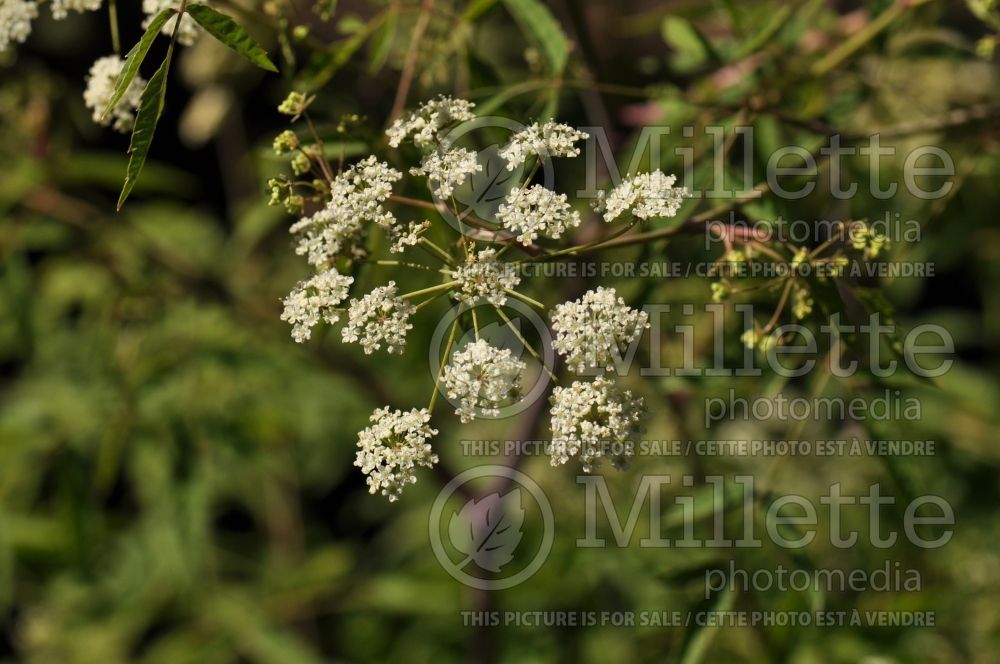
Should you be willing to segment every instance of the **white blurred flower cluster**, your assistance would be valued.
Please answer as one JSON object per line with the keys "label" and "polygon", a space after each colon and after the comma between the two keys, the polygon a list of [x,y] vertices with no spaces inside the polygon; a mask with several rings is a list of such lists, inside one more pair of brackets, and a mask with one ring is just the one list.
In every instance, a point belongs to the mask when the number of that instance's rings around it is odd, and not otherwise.
{"label": "white blurred flower cluster", "polygon": [[145,80],[138,76],[133,79],[123,95],[105,117],[104,110],[114,94],[115,82],[124,65],[124,61],[116,54],[99,58],[90,69],[86,80],[87,84],[84,94],[84,101],[87,108],[91,110],[93,121],[104,126],[111,126],[115,131],[126,132],[131,130],[135,120],[135,112],[138,107],[142,91],[146,84]]}
{"label": "white blurred flower cluster", "polygon": [[[188,15],[181,16],[179,27],[177,27],[177,43],[186,46],[192,46],[201,33],[203,29]],[[147,15],[143,25],[144,29],[148,27],[154,17],[165,9],[176,10],[180,8],[181,0],[143,0],[143,12]],[[177,17],[171,17],[163,26],[161,33],[165,35],[172,35],[178,20]]]}
{"label": "white blurred flower cluster", "polygon": [[0,52],[7,50],[12,42],[23,43],[31,33],[31,22],[38,16],[37,5],[34,1],[16,0],[1,0],[0,5]]}

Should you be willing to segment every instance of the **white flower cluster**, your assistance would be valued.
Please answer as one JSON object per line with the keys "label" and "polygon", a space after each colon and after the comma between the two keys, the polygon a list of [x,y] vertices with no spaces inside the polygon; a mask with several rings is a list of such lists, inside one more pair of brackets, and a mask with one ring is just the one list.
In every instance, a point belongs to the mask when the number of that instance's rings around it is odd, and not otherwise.
{"label": "white flower cluster", "polygon": [[591,472],[603,458],[610,458],[616,467],[624,467],[631,453],[632,438],[640,431],[640,417],[643,411],[643,401],[627,390],[619,390],[612,380],[600,375],[592,381],[575,381],[568,387],[556,387],[551,397],[551,429],[552,435],[551,466],[563,465],[575,456],[582,462],[584,472]]}
{"label": "white flower cluster", "polygon": [[[201,33],[202,29],[189,15],[183,15],[177,31],[177,43],[190,47]],[[155,16],[165,9],[179,9],[181,0],[143,0],[142,10],[147,15],[142,27],[147,28]],[[163,26],[161,33],[168,36],[173,34],[175,25],[178,17],[172,17]]]}
{"label": "white flower cluster", "polygon": [[374,157],[370,156],[337,176],[331,184],[330,199],[322,210],[293,224],[290,230],[293,234],[301,234],[296,250],[298,255],[306,255],[310,264],[319,267],[352,250],[362,234],[365,221],[373,222],[393,232],[396,221],[394,216],[381,205],[392,194],[392,185],[402,177],[400,173]]}
{"label": "white flower cluster", "polygon": [[420,236],[431,224],[429,221],[416,222],[410,221],[405,229],[398,224],[394,224],[386,229],[388,233],[391,243],[390,250],[393,253],[403,253],[408,246],[414,246],[419,242]]}
{"label": "white flower cluster", "polygon": [[496,216],[499,223],[504,227],[517,233],[517,240],[526,245],[531,243],[540,235],[550,238],[559,238],[567,229],[577,227],[581,221],[580,213],[571,209],[565,194],[559,194],[541,185],[535,185],[528,188],[514,188],[499,207]]}
{"label": "white flower cluster", "polygon": [[405,487],[416,482],[415,470],[417,466],[432,467],[439,460],[427,441],[438,432],[429,426],[430,414],[426,409],[415,409],[405,412],[399,410],[391,411],[387,407],[375,410],[370,417],[371,425],[359,433],[355,463],[367,477],[367,484],[371,495],[380,492],[392,502],[396,501]]}
{"label": "white flower cluster", "polygon": [[455,188],[459,187],[471,173],[482,172],[482,166],[478,161],[476,152],[463,148],[456,148],[451,150],[437,150],[427,155],[422,159],[420,167],[415,167],[410,170],[411,175],[427,177],[431,189],[435,196],[441,199],[451,198]]}
{"label": "white flower cluster", "polygon": [[471,102],[442,95],[421,105],[418,109],[396,120],[386,132],[391,147],[397,147],[408,137],[412,135],[413,143],[420,148],[437,142],[440,130],[455,122],[462,122],[474,119],[476,115],[472,112],[475,105]]}
{"label": "white flower cluster", "polygon": [[87,84],[84,94],[84,102],[87,108],[91,109],[93,121],[103,126],[111,125],[115,131],[126,132],[132,128],[135,120],[135,112],[138,107],[143,89],[147,82],[137,75],[132,81],[122,97],[106,116],[102,115],[114,92],[115,82],[124,65],[124,61],[117,54],[100,58],[91,66],[86,80]]}
{"label": "white flower cluster", "polygon": [[540,125],[536,122],[515,134],[507,145],[499,151],[500,156],[507,161],[507,169],[512,171],[525,162],[529,155],[537,155],[544,158],[559,157],[574,157],[580,155],[580,149],[575,146],[575,142],[587,138],[587,134],[567,125],[550,121]]}
{"label": "white flower cluster", "polygon": [[351,299],[348,311],[348,322],[342,330],[342,338],[345,343],[360,342],[365,354],[371,354],[385,344],[387,352],[402,354],[405,348],[407,332],[413,327],[408,318],[415,312],[415,306],[398,296],[395,281],[390,281],[386,286],[378,287],[360,299]]}
{"label": "white flower cluster", "polygon": [[578,373],[598,368],[613,371],[616,357],[620,358],[621,350],[640,338],[644,330],[649,327],[648,313],[630,308],[613,288],[599,287],[586,293],[578,300],[566,302],[556,306],[551,316],[552,327],[556,334],[552,347],[566,358],[569,368]]}
{"label": "white flower cluster", "polygon": [[292,336],[296,342],[301,343],[311,338],[311,330],[321,319],[332,325],[340,320],[342,312],[340,305],[348,296],[349,289],[354,280],[352,277],[339,274],[335,269],[329,269],[318,273],[308,280],[299,283],[283,301],[284,309],[280,319],[293,325]]}
{"label": "white flower cluster", "polygon": [[503,307],[507,300],[507,289],[514,289],[521,281],[513,264],[497,261],[496,250],[489,248],[470,256],[465,264],[456,268],[453,274],[455,279],[460,282],[459,290],[452,292],[452,298],[472,306],[482,299],[497,307]]}
{"label": "white flower cluster", "polygon": [[51,9],[52,15],[56,20],[66,18],[70,10],[80,13],[88,11],[95,11],[101,8],[102,0],[52,0]]}
{"label": "white flower cluster", "polygon": [[21,0],[0,0],[0,52],[5,51],[12,42],[23,43],[31,33],[31,23],[38,15],[36,2]]}
{"label": "white flower cluster", "polygon": [[608,194],[600,199],[600,205],[606,222],[610,222],[618,218],[623,212],[628,211],[636,218],[646,220],[656,217],[671,217],[675,216],[688,192],[685,187],[673,187],[677,180],[674,175],[666,175],[658,170],[649,173],[644,173],[625,179]]}
{"label": "white flower cluster", "polygon": [[510,349],[497,349],[484,340],[477,340],[453,355],[442,376],[442,383],[449,399],[458,402],[456,413],[464,424],[480,416],[495,417],[499,415],[499,406],[509,399],[516,398],[519,392],[519,379],[526,366],[523,361],[513,356]]}

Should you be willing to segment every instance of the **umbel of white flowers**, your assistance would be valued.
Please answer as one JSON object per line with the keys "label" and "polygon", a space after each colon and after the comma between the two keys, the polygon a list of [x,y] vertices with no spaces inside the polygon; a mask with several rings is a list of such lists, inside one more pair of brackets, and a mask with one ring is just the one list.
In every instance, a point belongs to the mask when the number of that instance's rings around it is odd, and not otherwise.
{"label": "umbel of white flowers", "polygon": [[[449,255],[423,235],[431,221],[402,223],[390,208],[393,191],[404,175],[372,155],[324,179],[319,209],[291,225],[298,252],[318,271],[313,277],[299,283],[284,300],[282,318],[292,325],[292,337],[298,342],[309,340],[315,325],[344,323],[340,336],[345,343],[359,343],[367,355],[379,350],[402,354],[417,308],[410,297],[448,293],[455,300],[472,308],[483,303],[502,308],[511,296],[542,306],[516,290],[522,282],[517,262],[501,259],[511,246],[477,248],[477,243],[499,243],[503,233],[462,239],[464,260]],[[555,389],[551,398],[552,460],[555,465],[577,457],[587,472],[609,456],[619,466],[626,460],[614,450],[636,432],[643,403],[606,375]],[[576,300],[557,305],[550,313],[556,349],[572,372],[611,372],[617,359],[649,326],[647,313],[630,308],[614,289],[598,287]],[[386,132],[391,148],[409,140],[422,154],[419,166],[409,169],[411,176],[423,178],[442,206],[469,177],[483,169],[474,150],[449,145],[448,133],[456,124],[475,119],[473,103],[441,96],[396,120]],[[430,408],[403,412],[385,407],[373,412],[370,426],[359,434],[356,464],[367,477],[369,488],[396,500],[405,485],[414,482],[416,466],[431,466],[438,460],[431,448]],[[477,338],[446,357],[434,388],[448,397],[462,423],[499,415],[502,408],[520,398],[520,380],[527,367],[523,360],[481,338]],[[581,216],[565,195],[531,183],[531,176],[511,189],[497,209],[496,222],[507,238],[530,247],[537,239],[557,240],[581,224]],[[354,278],[338,273],[337,264],[357,265],[371,262],[369,237],[373,231],[384,234],[390,253],[402,253],[419,244],[442,261],[438,268],[399,260],[378,261],[442,273],[442,284],[410,293],[401,293],[394,280],[350,299]],[[675,179],[658,171],[628,178],[601,200],[603,217],[609,224],[629,212],[633,222],[675,214],[687,191],[675,186]],[[570,127],[552,121],[533,124],[514,134],[499,152],[511,172],[532,158],[575,157],[586,134]],[[315,157],[293,131],[284,131],[274,142],[278,155],[292,155],[295,176],[307,174]],[[304,96],[294,92],[281,108],[299,115]],[[273,202],[280,203],[289,190],[276,180],[271,189]]]}
{"label": "umbel of white flowers", "polygon": [[609,458],[615,466],[621,468],[625,466],[632,451],[632,439],[640,430],[640,417],[643,411],[643,399],[634,397],[630,391],[618,389],[612,380],[604,376],[598,376],[592,381],[575,381],[568,387],[555,387],[551,397],[551,464],[555,466],[565,464],[571,458],[577,458],[582,462],[584,471],[589,473],[597,466],[602,458]]}
{"label": "umbel of white flowers", "polygon": [[140,76],[135,76],[124,94],[108,115],[104,116],[104,109],[114,94],[115,82],[124,65],[124,60],[116,55],[101,57],[93,64],[89,71],[84,97],[85,106],[92,111],[93,121],[104,126],[112,126],[115,131],[127,132],[132,129],[143,88],[147,82]]}
{"label": "umbel of white flowers", "polygon": [[613,371],[616,359],[621,359],[621,351],[640,338],[644,330],[649,327],[648,313],[628,307],[623,298],[619,297],[613,288],[599,287],[584,294],[580,299],[557,305],[551,316],[552,327],[556,334],[553,346],[557,352],[564,356],[570,369],[579,373],[594,369]]}
{"label": "umbel of white flowers", "polygon": [[497,307],[505,306],[508,298],[508,291],[515,289],[520,284],[520,277],[514,264],[501,262],[496,258],[497,254],[496,249],[488,248],[474,254],[470,254],[465,263],[454,270],[453,276],[459,283],[459,288],[451,294],[454,299],[469,305],[475,305],[482,299]]}
{"label": "umbel of white flowers", "polygon": [[510,349],[497,349],[484,340],[477,340],[453,355],[449,364],[445,367],[442,383],[450,400],[457,400],[459,404],[455,412],[463,423],[470,422],[478,416],[497,417],[500,412],[499,408],[505,401],[518,398],[520,377],[526,366],[525,362],[513,356]]}
{"label": "umbel of white flowers", "polygon": [[429,426],[430,414],[426,409],[413,409],[407,412],[386,408],[376,409],[370,418],[371,425],[359,433],[358,446],[355,463],[366,476],[370,494],[380,492],[392,502],[396,500],[405,486],[416,482],[415,467],[420,466],[431,468],[439,460],[427,441],[438,432]]}

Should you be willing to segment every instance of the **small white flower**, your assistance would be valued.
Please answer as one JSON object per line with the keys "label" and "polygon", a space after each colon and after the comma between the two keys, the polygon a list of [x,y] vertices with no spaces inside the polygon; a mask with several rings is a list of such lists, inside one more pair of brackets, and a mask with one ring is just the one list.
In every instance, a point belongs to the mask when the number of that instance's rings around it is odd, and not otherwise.
{"label": "small white flower", "polygon": [[[144,29],[148,27],[154,17],[165,9],[178,10],[181,4],[180,0],[143,0],[142,7],[146,17],[142,25]],[[183,15],[177,31],[177,43],[190,47],[201,33],[202,29],[189,15]],[[171,36],[178,19],[174,16],[167,20],[162,29],[160,34]]]}
{"label": "small white flower", "polygon": [[643,411],[643,399],[634,397],[630,391],[618,389],[610,379],[600,376],[590,382],[575,381],[568,387],[556,387],[551,397],[551,466],[563,465],[575,456],[582,462],[584,472],[591,472],[603,458],[610,458],[616,467],[624,467],[633,452],[633,437],[640,431],[640,418]]}
{"label": "small white flower", "polygon": [[0,52],[5,51],[12,42],[23,43],[31,33],[31,23],[38,15],[36,3],[32,1],[18,0],[0,0]]}
{"label": "small white flower", "polygon": [[88,11],[95,11],[101,8],[102,0],[52,0],[51,9],[52,15],[56,20],[66,18],[70,10],[80,13]]}
{"label": "small white flower", "polygon": [[293,325],[292,336],[296,342],[301,343],[311,338],[311,330],[321,319],[332,325],[339,321],[343,310],[338,307],[348,296],[349,289],[354,280],[352,277],[339,274],[336,270],[330,269],[319,273],[307,280],[299,283],[283,301],[284,309],[280,319]]}
{"label": "small white flower", "polygon": [[559,157],[574,157],[580,155],[580,148],[575,146],[575,142],[587,138],[587,134],[567,125],[550,121],[540,125],[536,122],[512,136],[509,143],[499,151],[500,156],[507,161],[507,169],[512,171],[525,162],[529,155],[537,155],[544,158]]}
{"label": "small white flower", "polygon": [[605,221],[610,223],[626,211],[630,211],[634,217],[645,220],[656,217],[671,217],[675,216],[688,192],[685,187],[673,187],[677,180],[674,175],[664,175],[661,171],[657,170],[650,173],[644,173],[625,179],[607,195],[600,198],[600,206],[603,211]]}
{"label": "small white flower", "polygon": [[456,413],[464,424],[478,416],[495,417],[499,415],[499,407],[511,399],[516,399],[519,393],[519,379],[526,366],[524,362],[513,356],[510,349],[500,349],[492,346],[484,340],[477,340],[453,355],[442,376],[442,384],[449,399],[459,402]]}
{"label": "small white flower", "polygon": [[466,263],[454,270],[454,278],[460,282],[460,288],[452,293],[452,298],[472,306],[482,299],[497,307],[503,307],[507,300],[506,289],[514,289],[521,281],[513,264],[500,262],[496,258],[496,250],[489,248],[470,256]]}
{"label": "small white flower", "polygon": [[411,175],[418,176],[426,176],[434,195],[442,199],[451,198],[455,188],[460,186],[470,174],[482,171],[482,164],[479,163],[475,152],[464,148],[457,148],[446,151],[435,151],[427,155],[422,159],[420,167],[415,167],[410,170]]}
{"label": "small white flower", "polygon": [[115,131],[126,132],[132,128],[135,120],[135,112],[139,104],[142,91],[146,84],[145,80],[138,76],[134,78],[119,101],[105,117],[103,112],[114,92],[115,82],[124,65],[124,61],[116,54],[100,58],[91,66],[86,80],[87,84],[84,94],[84,102],[87,108],[91,109],[93,121],[103,126],[111,125]]}
{"label": "small white flower", "polygon": [[413,143],[420,148],[437,142],[439,131],[452,123],[473,120],[476,116],[472,111],[475,105],[469,101],[442,96],[424,103],[416,110],[396,120],[386,132],[391,147],[398,147],[408,136],[413,135]]}
{"label": "small white flower", "polygon": [[620,357],[621,350],[639,339],[645,329],[649,327],[648,313],[630,308],[613,288],[599,287],[586,293],[578,300],[566,302],[556,306],[551,316],[552,328],[557,334],[552,347],[565,357],[570,369],[578,373],[597,368],[613,371],[616,357]]}
{"label": "small white flower", "polygon": [[402,177],[400,173],[371,156],[349,168],[335,178],[331,184],[330,198],[325,207],[311,216],[302,218],[291,227],[290,231],[300,236],[296,250],[298,255],[306,255],[310,264],[319,267],[354,249],[364,230],[364,221],[375,223],[387,229],[392,229],[396,223],[395,216],[381,205],[392,194],[392,185]]}
{"label": "small white flower", "polygon": [[367,484],[371,495],[380,492],[392,502],[396,501],[405,487],[416,482],[415,470],[417,466],[431,468],[439,460],[427,441],[438,432],[429,426],[430,415],[427,409],[412,409],[407,412],[385,408],[376,409],[370,417],[371,425],[359,433],[355,463],[367,477]]}
{"label": "small white flower", "polygon": [[413,327],[408,318],[415,312],[415,307],[407,301],[398,296],[395,281],[390,281],[386,286],[378,287],[360,299],[351,299],[348,311],[348,322],[342,330],[342,338],[345,343],[360,342],[366,355],[371,354],[385,344],[387,352],[402,354],[405,348],[407,332]]}
{"label": "small white flower", "polygon": [[527,246],[540,235],[550,238],[559,238],[567,229],[577,227],[581,221],[580,214],[570,207],[565,194],[558,194],[540,185],[535,185],[528,188],[514,188],[499,207],[497,213],[497,219],[502,226],[517,233],[517,239]]}

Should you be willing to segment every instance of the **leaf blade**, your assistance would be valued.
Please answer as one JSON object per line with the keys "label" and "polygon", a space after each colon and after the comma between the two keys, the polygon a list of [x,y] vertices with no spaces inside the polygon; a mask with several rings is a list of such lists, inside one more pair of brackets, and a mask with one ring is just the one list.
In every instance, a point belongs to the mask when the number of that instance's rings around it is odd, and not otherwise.
{"label": "leaf blade", "polygon": [[561,74],[567,63],[570,47],[569,42],[558,22],[549,9],[542,3],[537,0],[504,0],[504,5],[521,27],[522,31],[531,35],[541,47],[555,74]]}
{"label": "leaf blade", "polygon": [[117,211],[121,209],[136,183],[144,165],[153,137],[155,129],[164,107],[166,80],[172,53],[168,52],[167,56],[147,84],[142,93],[129,148],[130,157],[126,172],[126,179],[117,204]]}
{"label": "leaf blade", "polygon": [[175,11],[171,9],[165,9],[152,18],[144,34],[136,44],[126,55],[124,65],[115,82],[114,91],[103,111],[101,116],[106,116],[117,104],[125,93],[137,74],[139,69],[155,38]]}
{"label": "leaf blade", "polygon": [[276,73],[278,69],[268,57],[266,51],[248,34],[244,28],[234,21],[231,17],[203,4],[194,3],[187,5],[187,13],[212,36],[235,52],[262,69]]}

